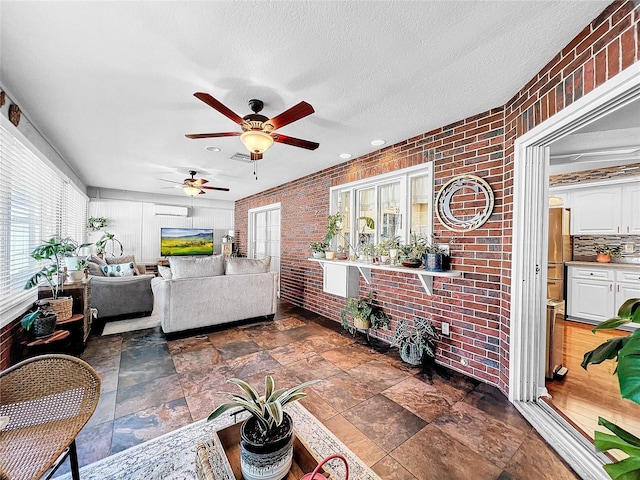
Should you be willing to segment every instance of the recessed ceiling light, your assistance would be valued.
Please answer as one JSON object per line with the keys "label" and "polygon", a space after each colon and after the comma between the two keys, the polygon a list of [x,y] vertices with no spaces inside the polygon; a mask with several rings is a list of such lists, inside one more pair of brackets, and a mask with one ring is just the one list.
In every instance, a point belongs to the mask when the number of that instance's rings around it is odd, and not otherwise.
{"label": "recessed ceiling light", "polygon": [[380,146],[385,144],[386,142],[385,140],[379,139],[375,139],[377,140],[373,140],[369,143],[374,146]]}
{"label": "recessed ceiling light", "polygon": [[342,153],[338,156],[343,159],[348,159],[352,157],[352,154],[346,153]]}
{"label": "recessed ceiling light", "polygon": [[212,152],[220,152],[221,150],[221,148],[214,146],[207,146],[206,145],[205,150]]}

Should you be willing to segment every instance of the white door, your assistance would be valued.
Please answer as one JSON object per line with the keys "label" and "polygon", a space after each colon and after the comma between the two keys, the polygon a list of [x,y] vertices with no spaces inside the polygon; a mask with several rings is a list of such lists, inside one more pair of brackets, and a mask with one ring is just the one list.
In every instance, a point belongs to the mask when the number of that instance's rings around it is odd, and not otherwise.
{"label": "white door", "polygon": [[614,309],[614,302],[613,281],[607,281],[572,278],[569,283],[568,294],[569,300],[568,315],[572,317],[593,320],[600,322],[611,318],[611,314]]}
{"label": "white door", "polygon": [[281,237],[280,233],[281,225],[281,210],[280,203],[249,210],[249,216],[248,220],[249,230],[249,240],[248,257],[257,259],[271,256],[270,270],[275,272],[280,273],[281,247]]}

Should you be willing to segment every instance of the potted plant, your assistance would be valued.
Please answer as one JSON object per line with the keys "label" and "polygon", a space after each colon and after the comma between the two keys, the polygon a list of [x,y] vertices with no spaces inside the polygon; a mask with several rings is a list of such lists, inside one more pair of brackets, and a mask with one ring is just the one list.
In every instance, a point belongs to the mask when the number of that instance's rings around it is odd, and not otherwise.
{"label": "potted plant", "polygon": [[422,260],[424,255],[426,244],[426,240],[423,235],[413,232],[410,236],[410,243],[401,248],[405,258],[402,262],[403,266],[414,268],[419,268],[422,264]]}
{"label": "potted plant", "polygon": [[234,238],[232,235],[226,234],[222,236],[222,243],[232,243]]}
{"label": "potted plant", "polygon": [[97,251],[98,256],[104,256],[108,254],[111,256],[116,257],[115,252],[119,249],[119,255],[117,256],[122,256],[123,252],[123,246],[119,240],[115,238],[115,234],[112,234],[106,231],[99,240],[95,244]]}
{"label": "potted plant", "polygon": [[[425,241],[424,246],[424,260],[425,270],[430,271],[445,271],[450,269],[450,261],[449,248],[435,242],[435,237],[433,234],[431,241]],[[452,238],[449,243],[453,242]]]}
{"label": "potted plant", "polygon": [[268,479],[279,480],[287,475],[292,463],[293,453],[292,439],[293,423],[291,417],[283,410],[286,405],[306,397],[304,388],[319,382],[319,380],[310,381],[288,389],[282,388],[276,389],[273,377],[268,374],[265,378],[265,390],[263,395],[245,381],[235,378],[227,380],[242,389],[242,394],[231,394],[231,401],[219,405],[208,417],[209,422],[231,409],[240,408],[236,413],[246,411],[252,415],[241,426],[240,456],[243,479]]}
{"label": "potted plant", "polygon": [[596,255],[596,261],[602,263],[609,263],[612,256],[621,256],[621,247],[617,246],[599,245],[595,247]]}
{"label": "potted plant", "polygon": [[107,219],[104,217],[90,217],[87,224],[87,228],[92,231],[98,231],[107,226]]}
{"label": "potted plant", "polygon": [[328,245],[323,241],[319,242],[311,242],[310,245],[312,252],[314,258],[324,258],[325,256],[325,252],[328,248]]}
{"label": "potted plant", "polygon": [[[621,397],[628,399],[640,405],[640,344],[640,328],[623,337],[613,337],[593,350],[585,353],[581,366],[586,370],[589,364],[599,364],[606,360],[614,360],[618,363],[614,372],[618,377]],[[602,466],[612,479],[625,479],[640,478],[640,438],[599,416],[598,423],[608,429],[612,434],[596,431],[594,437],[595,447],[604,452],[614,448],[620,450],[629,456],[623,460]],[[618,316],[601,323],[591,330],[595,334],[598,330],[613,329],[630,322],[640,324],[640,298],[633,298],[623,302],[618,311]]]}
{"label": "potted plant", "polygon": [[421,317],[416,317],[415,322],[415,329],[411,330],[408,326],[406,319],[401,319],[398,323],[394,332],[394,337],[391,346],[398,346],[402,360],[412,365],[419,365],[422,361],[425,354],[429,357],[435,359],[435,354],[436,350],[435,341],[441,338],[433,324],[425,318]]}
{"label": "potted plant", "polygon": [[64,254],[64,259],[66,266],[68,272],[75,271],[82,271],[86,265],[83,266],[82,260],[86,260],[87,255],[80,255],[81,250],[94,244],[90,243],[86,243],[80,244],[76,241],[70,238],[66,238],[62,240],[67,243],[67,250]]}
{"label": "potted plant", "polygon": [[375,254],[376,256],[382,264],[387,264],[389,261],[389,249],[387,241],[383,241],[376,245],[376,249]]}
{"label": "potted plant", "polygon": [[[356,298],[354,297],[348,298],[345,308],[341,312],[341,321],[344,329],[355,335],[356,330],[367,330],[371,329],[375,330],[381,328],[388,330],[391,320],[389,316],[383,311],[381,307],[375,304],[373,292],[369,292],[368,298]],[[350,325],[347,317],[351,317],[354,326]]]}
{"label": "potted plant", "polygon": [[36,246],[31,253],[32,258],[41,261],[48,261],[48,264],[44,266],[27,280],[24,289],[30,289],[36,287],[45,279],[51,291],[51,298],[47,299],[48,306],[47,309],[52,310],[57,314],[58,320],[63,321],[70,318],[73,301],[71,297],[60,297],[63,287],[64,276],[62,274],[62,263],[64,256],[75,250],[75,246],[69,243],[68,239],[64,239],[54,236],[40,245]]}
{"label": "potted plant", "polygon": [[31,338],[37,339],[50,337],[54,333],[55,329],[57,316],[53,312],[42,310],[42,304],[36,306],[36,310],[28,313],[21,318],[21,325],[27,333],[27,335]]}

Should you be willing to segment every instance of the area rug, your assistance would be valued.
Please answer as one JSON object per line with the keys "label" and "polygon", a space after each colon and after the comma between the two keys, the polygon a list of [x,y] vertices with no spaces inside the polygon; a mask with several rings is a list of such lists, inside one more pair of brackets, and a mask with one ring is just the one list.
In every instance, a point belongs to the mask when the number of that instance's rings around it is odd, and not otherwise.
{"label": "area rug", "polygon": [[151,315],[146,317],[142,317],[120,320],[105,323],[102,335],[103,336],[111,335],[126,332],[154,328],[160,325],[160,320],[159,315]]}
{"label": "area rug", "polygon": [[[211,440],[216,431],[223,429],[234,423],[234,418],[230,415],[225,415],[211,422],[204,420],[199,421],[86,466],[80,468],[80,477],[84,480],[175,480],[197,479],[195,462],[197,443]],[[380,480],[378,476],[299,403],[287,405],[286,410],[292,417],[296,434],[300,435],[308,446],[314,449],[320,459],[335,453],[343,454],[349,463],[349,480]],[[328,466],[332,479],[345,479],[342,464],[335,463],[335,470]],[[232,476],[225,474],[215,480],[233,480]],[[71,480],[71,473],[57,478],[59,480]],[[237,421],[247,417],[245,413],[237,416]]]}

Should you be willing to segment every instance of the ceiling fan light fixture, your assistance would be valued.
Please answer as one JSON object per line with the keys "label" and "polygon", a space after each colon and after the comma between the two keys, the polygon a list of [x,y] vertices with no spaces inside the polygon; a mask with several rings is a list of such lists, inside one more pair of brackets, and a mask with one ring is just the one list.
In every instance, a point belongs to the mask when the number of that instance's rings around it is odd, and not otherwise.
{"label": "ceiling fan light fixture", "polygon": [[251,153],[263,153],[274,144],[274,140],[272,136],[260,130],[249,130],[241,134],[240,138],[242,142]]}
{"label": "ceiling fan light fixture", "polygon": [[199,188],[192,186],[185,185],[184,187],[183,185],[183,191],[188,195],[193,197],[194,196],[199,195],[201,190]]}

